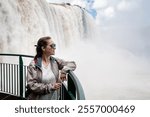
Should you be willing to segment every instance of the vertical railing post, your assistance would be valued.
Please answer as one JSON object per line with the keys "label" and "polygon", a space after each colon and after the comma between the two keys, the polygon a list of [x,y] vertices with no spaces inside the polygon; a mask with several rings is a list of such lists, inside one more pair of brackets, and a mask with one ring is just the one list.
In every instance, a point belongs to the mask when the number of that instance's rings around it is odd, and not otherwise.
{"label": "vertical railing post", "polygon": [[[68,80],[70,78],[74,84],[72,85],[75,87],[76,95],[77,96],[76,99],[79,100],[85,100],[84,90],[83,89],[81,85],[81,84],[78,79],[72,71],[69,71],[68,74]],[[73,87],[72,89],[74,89]],[[70,87],[71,87],[71,86],[70,85]]]}
{"label": "vertical railing post", "polygon": [[23,63],[22,56],[19,56],[19,70],[20,74],[19,72],[20,80],[20,97],[23,98]]}
{"label": "vertical railing post", "polygon": [[72,96],[72,99],[76,99],[76,88],[72,79],[71,80],[69,73],[68,75],[68,94],[69,92]]}

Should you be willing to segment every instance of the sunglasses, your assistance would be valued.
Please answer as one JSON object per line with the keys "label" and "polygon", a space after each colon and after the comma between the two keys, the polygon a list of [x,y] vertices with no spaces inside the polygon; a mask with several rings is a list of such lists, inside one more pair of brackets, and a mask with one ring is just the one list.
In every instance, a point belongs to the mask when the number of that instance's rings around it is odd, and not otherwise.
{"label": "sunglasses", "polygon": [[54,49],[56,49],[56,44],[51,44],[50,47]]}

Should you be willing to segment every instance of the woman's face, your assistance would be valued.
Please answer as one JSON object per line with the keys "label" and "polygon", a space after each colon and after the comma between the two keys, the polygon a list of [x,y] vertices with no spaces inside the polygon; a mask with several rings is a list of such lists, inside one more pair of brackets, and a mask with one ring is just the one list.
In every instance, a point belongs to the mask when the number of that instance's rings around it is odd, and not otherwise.
{"label": "woman's face", "polygon": [[55,52],[56,46],[52,39],[48,39],[50,40],[47,40],[47,46],[45,48],[44,53],[49,56],[50,55],[55,55]]}

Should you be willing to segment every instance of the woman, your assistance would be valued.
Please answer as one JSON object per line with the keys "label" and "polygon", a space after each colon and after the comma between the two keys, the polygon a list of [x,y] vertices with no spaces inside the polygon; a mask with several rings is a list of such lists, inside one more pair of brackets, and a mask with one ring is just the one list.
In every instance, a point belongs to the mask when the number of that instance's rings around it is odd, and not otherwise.
{"label": "woman", "polygon": [[[36,57],[35,55],[33,62],[32,60],[28,67],[27,80],[27,87],[30,92],[29,97],[28,95],[27,99],[47,100],[54,100],[59,99],[59,90],[61,86],[61,80],[64,80],[67,72],[69,70],[75,70],[76,66],[75,62],[71,61],[64,61],[64,60],[52,57],[51,55],[55,55],[55,52],[56,46],[51,38],[52,37],[43,37],[39,39],[36,46]],[[59,75],[59,72],[60,73],[62,74]],[[59,78],[60,75],[60,79]]]}

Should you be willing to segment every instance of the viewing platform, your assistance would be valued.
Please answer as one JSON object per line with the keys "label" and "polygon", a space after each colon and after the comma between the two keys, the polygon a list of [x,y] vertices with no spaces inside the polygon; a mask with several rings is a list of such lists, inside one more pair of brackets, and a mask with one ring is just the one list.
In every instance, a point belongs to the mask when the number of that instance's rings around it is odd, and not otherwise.
{"label": "viewing platform", "polygon": [[[25,64],[27,60],[25,59],[33,59],[33,56],[17,54],[0,54],[0,100],[26,100],[26,93],[25,95],[26,89],[26,85],[27,65]],[[68,71],[68,74],[67,81],[64,82],[66,83],[63,83],[61,88],[60,91],[60,100],[85,100],[85,98],[84,91],[80,82],[76,76],[72,71]],[[8,58],[9,62],[7,60]]]}

